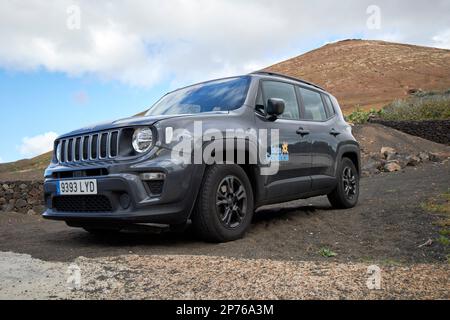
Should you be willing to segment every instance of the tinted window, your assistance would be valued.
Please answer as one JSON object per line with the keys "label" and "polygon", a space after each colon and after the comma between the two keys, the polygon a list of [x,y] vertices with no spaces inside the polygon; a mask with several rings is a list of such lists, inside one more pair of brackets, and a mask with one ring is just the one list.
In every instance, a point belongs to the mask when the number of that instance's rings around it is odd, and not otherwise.
{"label": "tinted window", "polygon": [[327,119],[327,117],[323,103],[320,93],[303,88],[300,88],[300,90],[303,100],[305,111],[305,115],[302,116],[303,119],[308,120],[319,121],[323,121]]}
{"label": "tinted window", "polygon": [[295,91],[295,87],[292,85],[280,82],[272,81],[263,81],[262,85],[263,89],[264,96],[266,104],[267,104],[268,99],[272,98],[283,99],[285,102],[285,109],[284,113],[279,118],[286,119],[299,120],[299,110],[297,101],[297,97]]}
{"label": "tinted window", "polygon": [[327,109],[327,112],[330,117],[334,115],[335,113],[335,109],[334,111],[333,105],[329,96],[327,95],[323,95],[325,99],[325,105]]}
{"label": "tinted window", "polygon": [[240,77],[238,78],[224,79],[196,85],[175,91],[167,95],[150,108],[146,115],[165,115],[188,114],[192,114],[215,111],[226,111],[236,109],[240,107],[244,104],[247,94],[250,82],[250,77]]}

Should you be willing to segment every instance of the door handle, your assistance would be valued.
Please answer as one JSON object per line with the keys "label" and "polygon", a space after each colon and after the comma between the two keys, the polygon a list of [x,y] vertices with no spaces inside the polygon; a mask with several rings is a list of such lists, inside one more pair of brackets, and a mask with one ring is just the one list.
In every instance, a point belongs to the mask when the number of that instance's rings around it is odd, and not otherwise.
{"label": "door handle", "polygon": [[337,131],[333,128],[332,130],[331,128],[330,135],[336,136],[335,137],[341,134],[341,133]]}
{"label": "door handle", "polygon": [[298,134],[302,136],[302,137],[311,133],[310,132],[309,130],[306,130],[301,127],[302,128],[300,128],[295,132]]}

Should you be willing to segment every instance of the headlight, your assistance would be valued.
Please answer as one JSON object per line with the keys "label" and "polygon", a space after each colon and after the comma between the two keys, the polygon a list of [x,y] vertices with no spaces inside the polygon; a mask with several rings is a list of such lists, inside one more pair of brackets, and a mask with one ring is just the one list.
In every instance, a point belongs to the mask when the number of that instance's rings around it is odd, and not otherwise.
{"label": "headlight", "polygon": [[62,143],[60,140],[57,145],[56,152],[56,158],[59,164],[61,161],[61,155]]}
{"label": "headlight", "polygon": [[136,152],[141,153],[147,152],[151,147],[153,142],[153,134],[151,129],[149,128],[139,128],[134,131],[132,142],[133,147]]}

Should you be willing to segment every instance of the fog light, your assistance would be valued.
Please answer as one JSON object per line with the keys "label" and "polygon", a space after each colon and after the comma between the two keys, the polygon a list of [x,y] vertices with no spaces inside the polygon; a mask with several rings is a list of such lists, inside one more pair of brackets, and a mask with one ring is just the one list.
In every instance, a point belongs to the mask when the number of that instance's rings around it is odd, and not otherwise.
{"label": "fog light", "polygon": [[144,181],[162,180],[165,180],[166,176],[166,174],[162,173],[142,173],[140,176],[141,180]]}
{"label": "fog light", "polygon": [[119,199],[120,206],[124,209],[128,209],[131,203],[131,200],[128,194],[126,193],[125,193],[121,195]]}

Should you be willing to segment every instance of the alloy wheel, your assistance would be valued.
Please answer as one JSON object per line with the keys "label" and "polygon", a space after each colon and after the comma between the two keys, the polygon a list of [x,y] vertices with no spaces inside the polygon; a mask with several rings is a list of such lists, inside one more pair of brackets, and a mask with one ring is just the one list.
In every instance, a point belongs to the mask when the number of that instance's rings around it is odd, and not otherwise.
{"label": "alloy wheel", "polygon": [[236,228],[241,224],[247,213],[247,193],[243,184],[237,177],[229,175],[225,177],[219,184],[216,194],[216,206],[220,221],[226,227],[232,229]]}
{"label": "alloy wheel", "polygon": [[354,198],[356,196],[357,192],[357,179],[354,172],[353,172],[352,168],[348,167],[345,167],[343,172],[342,179],[344,190],[344,194],[346,198],[350,200]]}

